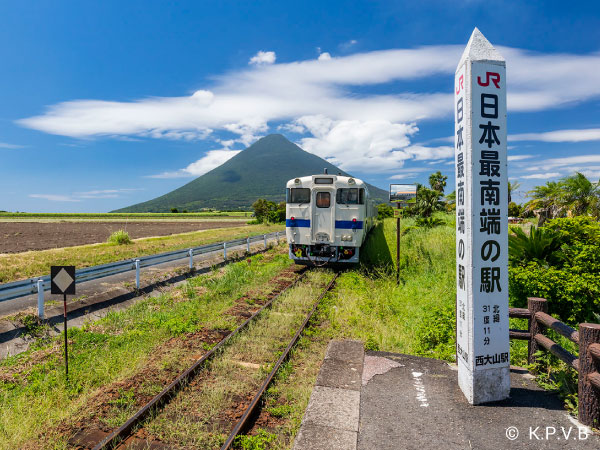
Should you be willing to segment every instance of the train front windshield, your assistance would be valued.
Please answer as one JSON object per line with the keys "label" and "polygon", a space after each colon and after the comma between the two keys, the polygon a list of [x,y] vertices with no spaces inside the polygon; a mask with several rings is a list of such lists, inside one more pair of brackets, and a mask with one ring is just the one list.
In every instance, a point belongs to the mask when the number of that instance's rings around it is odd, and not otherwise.
{"label": "train front windshield", "polygon": [[360,188],[341,188],[337,190],[336,197],[336,203],[339,204],[351,205],[364,204],[364,189]]}
{"label": "train front windshield", "polygon": [[286,191],[286,203],[310,203],[311,192],[309,188],[288,188]]}

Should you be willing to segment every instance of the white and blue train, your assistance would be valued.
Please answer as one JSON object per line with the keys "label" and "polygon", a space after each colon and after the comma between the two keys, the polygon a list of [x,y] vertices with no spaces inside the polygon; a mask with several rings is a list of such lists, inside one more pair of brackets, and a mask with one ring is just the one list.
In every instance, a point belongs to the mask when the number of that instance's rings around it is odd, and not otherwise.
{"label": "white and blue train", "polygon": [[373,226],[377,217],[377,209],[370,197],[366,183],[359,179],[338,175],[329,175],[325,169],[324,174],[301,177],[288,181],[286,187],[286,233],[290,258],[301,264],[359,263],[359,250]]}

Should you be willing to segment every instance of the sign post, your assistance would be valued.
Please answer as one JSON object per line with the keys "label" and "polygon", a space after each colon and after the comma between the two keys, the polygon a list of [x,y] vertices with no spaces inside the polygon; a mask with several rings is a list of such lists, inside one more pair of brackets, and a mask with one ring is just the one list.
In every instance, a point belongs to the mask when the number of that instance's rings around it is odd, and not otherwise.
{"label": "sign post", "polygon": [[416,198],[417,186],[413,184],[390,184],[390,202],[397,202],[397,209],[394,213],[394,217],[396,217],[396,277],[397,285],[399,285],[400,273],[400,269],[399,265],[400,259],[400,242],[401,232],[400,211],[402,207],[405,207],[416,202]]}
{"label": "sign post", "polygon": [[66,380],[68,381],[68,352],[67,329],[67,295],[75,295],[75,279],[76,279],[74,266],[51,266],[51,294],[63,294],[64,310],[64,337],[65,365]]}
{"label": "sign post", "polygon": [[506,399],[510,394],[508,288],[508,229],[507,213],[508,201],[506,126],[506,62],[476,27],[459,62],[455,77],[455,150],[456,204],[457,341],[456,347],[459,385],[470,404],[478,404]]}

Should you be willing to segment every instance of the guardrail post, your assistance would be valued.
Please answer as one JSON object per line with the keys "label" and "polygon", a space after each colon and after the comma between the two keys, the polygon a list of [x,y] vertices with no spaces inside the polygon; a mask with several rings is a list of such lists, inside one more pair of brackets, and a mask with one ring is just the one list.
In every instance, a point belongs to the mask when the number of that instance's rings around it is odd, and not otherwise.
{"label": "guardrail post", "polygon": [[267,235],[265,235],[267,234],[263,235],[264,241],[264,248],[267,249]]}
{"label": "guardrail post", "polygon": [[596,373],[600,373],[600,361],[593,356],[589,350],[589,345],[600,343],[600,324],[584,323],[579,325],[579,370],[578,393],[578,418],[581,423],[588,426],[598,427],[600,424],[600,391],[593,386],[589,379],[589,375]]}
{"label": "guardrail post", "polygon": [[140,260],[138,259],[135,260],[136,278],[136,289],[140,290]]}
{"label": "guardrail post", "polygon": [[188,251],[189,257],[189,269],[192,270],[193,270],[194,266],[193,265],[193,249],[189,249]]}
{"label": "guardrail post", "polygon": [[535,353],[539,351],[539,346],[534,338],[536,334],[542,333],[543,329],[541,324],[536,320],[535,316],[536,312],[541,311],[547,313],[548,309],[547,304],[547,300],[543,298],[528,297],[528,309],[531,313],[531,318],[529,321],[529,329],[530,337],[528,349],[528,363],[533,365],[536,361]]}
{"label": "guardrail post", "polygon": [[223,252],[224,260],[227,260],[227,242],[223,242]]}
{"label": "guardrail post", "polygon": [[247,237],[247,253],[250,254],[250,249],[251,251],[250,244],[250,237]]}
{"label": "guardrail post", "polygon": [[38,315],[39,319],[44,319],[44,284],[43,279],[39,278],[37,281],[38,304]]}
{"label": "guardrail post", "polygon": [[279,232],[276,232],[277,245],[278,243],[279,245]]}

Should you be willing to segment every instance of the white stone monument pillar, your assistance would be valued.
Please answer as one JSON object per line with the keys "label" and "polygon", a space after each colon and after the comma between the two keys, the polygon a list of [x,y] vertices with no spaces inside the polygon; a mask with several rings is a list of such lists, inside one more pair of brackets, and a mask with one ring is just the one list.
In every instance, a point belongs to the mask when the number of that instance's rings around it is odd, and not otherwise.
{"label": "white stone monument pillar", "polygon": [[459,385],[470,404],[477,404],[505,399],[510,394],[508,290],[508,206],[506,120],[506,62],[476,27],[458,64],[455,77],[455,139],[457,290],[457,357]]}

